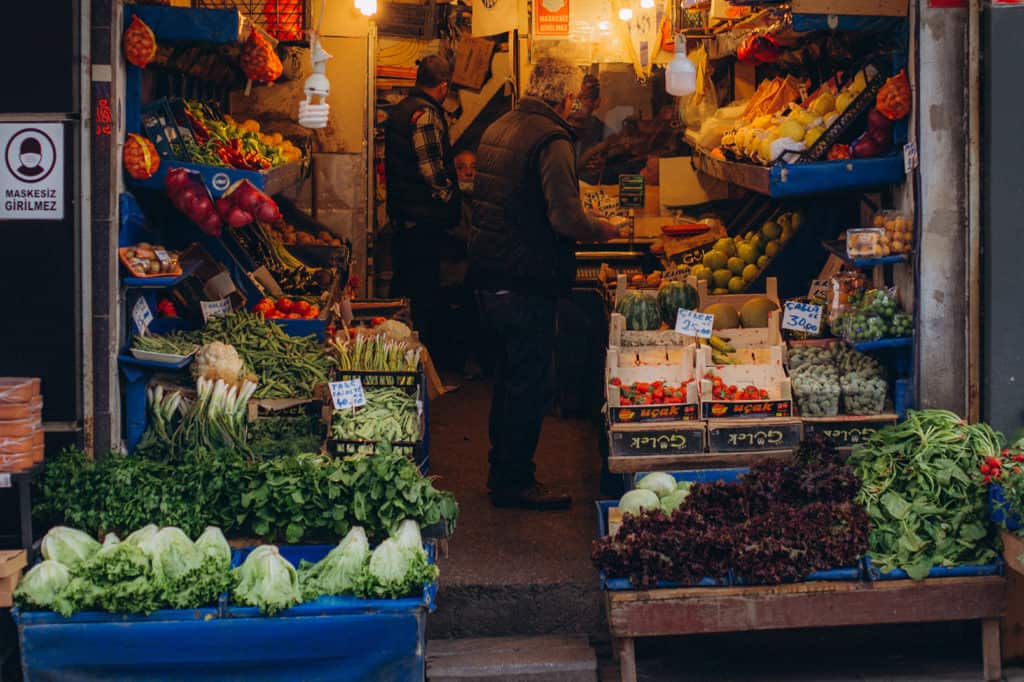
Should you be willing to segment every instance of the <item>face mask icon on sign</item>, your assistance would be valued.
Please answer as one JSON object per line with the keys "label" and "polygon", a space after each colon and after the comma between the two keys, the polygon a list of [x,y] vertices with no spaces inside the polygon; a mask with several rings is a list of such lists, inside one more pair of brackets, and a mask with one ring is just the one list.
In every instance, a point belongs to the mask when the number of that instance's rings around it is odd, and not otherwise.
{"label": "face mask icon on sign", "polygon": [[19,153],[19,157],[20,165],[17,170],[18,174],[28,177],[34,177],[46,171],[41,165],[42,157],[42,149],[39,140],[33,137],[28,137],[21,142]]}

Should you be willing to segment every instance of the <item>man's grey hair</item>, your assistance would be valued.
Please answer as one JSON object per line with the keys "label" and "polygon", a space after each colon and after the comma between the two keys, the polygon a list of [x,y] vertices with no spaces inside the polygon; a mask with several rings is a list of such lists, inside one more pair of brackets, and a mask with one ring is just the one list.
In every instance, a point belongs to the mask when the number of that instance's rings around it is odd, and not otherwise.
{"label": "man's grey hair", "polygon": [[553,107],[561,104],[568,94],[578,94],[581,88],[583,77],[582,70],[570,61],[559,57],[543,57],[534,64],[531,72],[528,86],[524,94],[541,100]]}

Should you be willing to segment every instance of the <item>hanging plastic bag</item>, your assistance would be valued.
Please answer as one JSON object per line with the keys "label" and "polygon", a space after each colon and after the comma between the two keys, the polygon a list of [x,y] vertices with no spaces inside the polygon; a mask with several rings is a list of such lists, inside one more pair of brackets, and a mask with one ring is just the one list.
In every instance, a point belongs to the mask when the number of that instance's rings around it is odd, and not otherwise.
{"label": "hanging plastic bag", "polygon": [[257,30],[252,30],[243,47],[240,62],[241,67],[247,78],[260,83],[269,84],[277,80],[283,73],[283,65],[274,48]]}
{"label": "hanging plastic bag", "polygon": [[155,58],[157,51],[157,43],[155,35],[148,25],[135,15],[124,33],[123,38],[123,44],[126,61],[139,68],[144,68]]}
{"label": "hanging plastic bag", "polygon": [[699,130],[705,120],[713,117],[718,108],[717,94],[709,66],[708,54],[703,43],[698,49],[688,55],[696,68],[696,91],[686,99],[682,105],[682,116],[688,129]]}

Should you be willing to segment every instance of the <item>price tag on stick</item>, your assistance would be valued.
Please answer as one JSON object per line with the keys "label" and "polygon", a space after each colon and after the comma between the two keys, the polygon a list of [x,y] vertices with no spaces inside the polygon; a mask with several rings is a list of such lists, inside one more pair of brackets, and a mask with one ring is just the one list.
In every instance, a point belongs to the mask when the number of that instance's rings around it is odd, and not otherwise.
{"label": "price tag on stick", "polygon": [[818,305],[792,301],[787,301],[784,305],[782,328],[794,331],[806,332],[812,334],[818,334],[820,331],[822,307]]}
{"label": "price tag on stick", "polygon": [[205,322],[214,317],[220,317],[229,315],[232,311],[232,305],[230,299],[225,298],[215,301],[201,301],[200,304],[203,318]]}
{"label": "price tag on stick", "polygon": [[139,334],[144,335],[148,334],[149,325],[154,319],[153,314],[147,302],[144,297],[140,296],[137,300],[132,309],[132,317]]}
{"label": "price tag on stick", "polygon": [[675,327],[675,331],[681,334],[702,338],[711,338],[713,329],[714,315],[680,308],[677,314],[677,319]]}
{"label": "price tag on stick", "polygon": [[366,405],[366,399],[362,384],[360,379],[353,379],[353,380],[330,382],[329,387],[334,406],[336,410],[349,409]]}

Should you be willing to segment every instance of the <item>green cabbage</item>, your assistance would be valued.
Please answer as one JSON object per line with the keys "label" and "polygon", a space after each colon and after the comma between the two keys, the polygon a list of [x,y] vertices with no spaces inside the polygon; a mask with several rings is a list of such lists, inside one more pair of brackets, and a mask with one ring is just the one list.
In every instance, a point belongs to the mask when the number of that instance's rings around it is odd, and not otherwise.
{"label": "green cabbage", "polygon": [[100,601],[104,589],[85,577],[74,576],[65,589],[58,594],[53,604],[53,610],[67,618],[79,611],[95,610],[100,607]]}
{"label": "green cabbage", "polygon": [[154,524],[149,524],[133,532],[125,538],[124,542],[126,543],[139,545],[153,536],[160,530],[159,527]]}
{"label": "green cabbage", "polygon": [[624,514],[630,514],[637,515],[646,510],[654,510],[660,508],[660,502],[658,497],[653,491],[642,489],[634,489],[624,494],[621,498],[618,506]]}
{"label": "green cabbage", "polygon": [[636,483],[636,488],[653,492],[660,498],[672,492],[676,489],[676,480],[672,475],[664,472],[655,472],[646,475]]}
{"label": "green cabbage", "polygon": [[75,529],[62,526],[58,526],[51,529],[45,536],[41,544],[41,549],[44,559],[56,561],[69,568],[88,558],[100,549],[100,543],[84,532]]}
{"label": "green cabbage", "polygon": [[322,595],[356,595],[361,593],[366,577],[367,562],[370,556],[369,543],[364,529],[357,526],[350,530],[343,540],[320,561],[315,564],[303,562],[299,570],[299,579],[304,600],[312,600]]}
{"label": "green cabbage", "polygon": [[14,592],[14,599],[20,608],[47,609],[52,607],[58,596],[67,586],[71,580],[70,572],[64,565],[54,560],[44,560],[28,571]]}
{"label": "green cabbage", "polygon": [[233,597],[239,604],[259,607],[261,612],[272,615],[278,611],[301,603],[302,599],[299,588],[297,572],[293,566],[279,554],[278,547],[271,545],[263,545],[253,550],[242,565],[232,571],[235,581]]}

